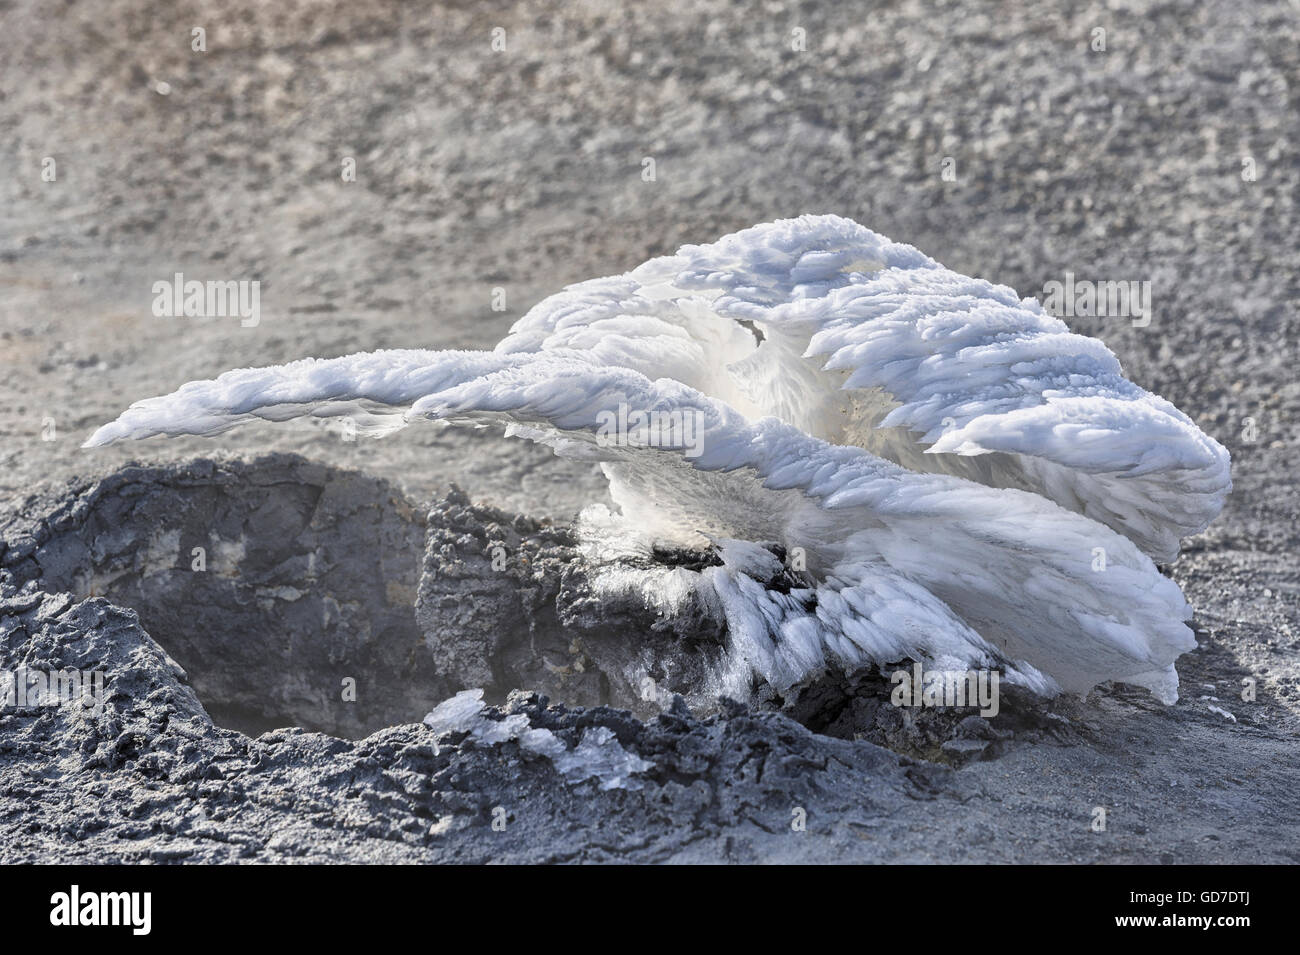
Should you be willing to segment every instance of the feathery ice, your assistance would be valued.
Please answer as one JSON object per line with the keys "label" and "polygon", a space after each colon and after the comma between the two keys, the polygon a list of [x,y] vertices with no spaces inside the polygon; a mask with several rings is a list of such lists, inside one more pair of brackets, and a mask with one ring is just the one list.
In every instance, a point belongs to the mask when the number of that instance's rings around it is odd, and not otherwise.
{"label": "feathery ice", "polygon": [[[635,593],[666,614],[693,601],[726,622],[728,646],[706,691],[745,698],[758,680],[781,691],[821,668],[914,659],[933,669],[1000,668],[1006,681],[1041,693],[1082,692],[1107,679],[1146,687],[1165,703],[1177,700],[1176,657],[1195,647],[1183,594],[1152,562],[1173,560],[1183,538],[1208,526],[1231,490],[1228,453],[1174,406],[1125,379],[1114,354],[1008,289],[952,272],[916,250],[837,216],[805,216],[766,224],[647,262],[628,274],[576,284],[533,307],[492,352],[393,350],[233,371],[136,404],[92,436],[86,446],[157,435],[214,434],[251,419],[349,415],[363,432],[385,434],[418,417],[471,425],[496,424],[566,455],[600,461],[620,514],[590,506],[579,521],[604,592]],[[653,561],[656,546],[713,551],[714,564],[698,570]],[[607,440],[613,417],[634,429],[654,420],[695,421],[692,441],[667,428]]]}

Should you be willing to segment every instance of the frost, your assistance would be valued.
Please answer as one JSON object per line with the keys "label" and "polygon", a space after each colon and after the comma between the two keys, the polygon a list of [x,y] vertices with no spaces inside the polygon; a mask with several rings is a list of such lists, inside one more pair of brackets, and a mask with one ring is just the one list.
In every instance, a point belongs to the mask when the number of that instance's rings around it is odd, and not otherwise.
{"label": "frost", "polygon": [[1235,715],[1225,709],[1209,704],[1208,706],[1208,710],[1229,720],[1234,723],[1237,722]]}
{"label": "frost", "polygon": [[616,788],[641,789],[641,781],[630,778],[632,774],[644,772],[652,768],[654,764],[635,755],[624,749],[611,729],[602,726],[587,729],[578,745],[571,751],[567,752],[555,759],[555,765],[563,774],[576,781],[594,777],[600,780],[600,789],[607,790]]}
{"label": "frost", "polygon": [[561,739],[545,728],[533,728],[525,714],[512,714],[499,721],[486,716],[482,689],[470,689],[461,692],[438,705],[423,721],[435,734],[464,733],[477,744],[487,747],[514,740],[526,751],[552,760],[558,770],[572,781],[577,782],[594,777],[599,779],[601,788],[607,790],[617,788],[640,789],[640,782],[630,778],[632,774],[647,771],[655,764],[626,751],[607,727],[588,728],[578,745],[570,752]]}
{"label": "frost", "polygon": [[437,734],[466,732],[473,733],[485,719],[481,715],[486,705],[482,702],[483,689],[472,689],[463,691],[439,704],[435,709],[426,715],[423,722]]}
{"label": "frost", "polygon": [[476,743],[488,746],[513,740],[518,741],[521,748],[538,755],[554,758],[565,751],[564,743],[548,730],[532,728],[527,717],[521,714],[513,714],[497,721],[484,715],[487,706],[482,702],[483,690],[479,688],[462,691],[439,705],[425,717],[423,722],[437,735],[449,733],[466,733]]}

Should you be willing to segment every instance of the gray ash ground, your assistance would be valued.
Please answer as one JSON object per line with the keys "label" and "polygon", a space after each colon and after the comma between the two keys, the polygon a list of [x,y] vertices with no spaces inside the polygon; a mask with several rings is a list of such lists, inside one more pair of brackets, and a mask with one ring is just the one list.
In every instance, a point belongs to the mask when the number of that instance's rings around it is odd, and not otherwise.
{"label": "gray ash ground", "polygon": [[[1291,2],[972,3],[579,5],[302,2],[224,4],[11,0],[0,5],[0,126],[8,175],[0,179],[0,505],[6,587],[0,601],[0,667],[104,665],[115,689],[107,713],[0,709],[0,859],[343,861],[1300,861],[1300,617],[1295,459],[1300,405],[1300,208],[1300,10]],[[837,212],[920,248],[949,266],[1033,294],[1064,276],[1152,281],[1154,320],[1069,319],[1116,351],[1132,379],[1175,402],[1232,451],[1235,489],[1223,516],[1168,569],[1195,608],[1200,649],[1179,659],[1184,698],[1172,708],[1112,687],[1043,705],[1014,700],[987,726],[909,717],[883,705],[878,674],[825,681],[764,710],[629,715],[600,705],[550,709],[511,688],[600,700],[599,680],[527,671],[521,653],[488,681],[495,702],[574,743],[586,727],[606,726],[653,767],[635,792],[573,782],[509,742],[493,750],[430,734],[417,720],[457,685],[425,658],[420,586],[429,515],[486,522],[445,494],[453,480],[476,506],[500,508],[519,539],[559,534],[579,507],[605,495],[595,470],[489,434],[420,427],[374,443],[306,423],[248,428],[223,437],[79,451],[81,439],[132,401],[232,367],[386,347],[490,347],[528,306],[566,282],[623,271],[679,245],[800,212]],[[200,279],[260,278],[263,321],[154,319],[151,286],[178,271]],[[258,543],[236,576],[181,584],[160,532],[250,520]],[[337,703],[335,663],[387,690]],[[131,487],[160,505],[133,524]],[[208,53],[190,51],[191,28],[207,28]],[[1111,810],[1105,834],[1089,830],[1095,806]],[[1259,681],[1258,702],[1238,698],[1243,677]],[[357,159],[357,182],[340,181],[342,157]],[[491,52],[494,26],[507,29],[507,52]],[[790,50],[793,28],[806,30],[807,52]],[[57,160],[57,181],[40,179],[45,156]],[[1106,29],[1106,52],[1088,49],[1096,27]],[[957,182],[940,178],[944,156],[956,160]],[[793,809],[807,810],[807,831],[791,831]],[[493,288],[506,290],[507,312],[491,310]],[[641,180],[644,157],[656,159],[656,182]]]}

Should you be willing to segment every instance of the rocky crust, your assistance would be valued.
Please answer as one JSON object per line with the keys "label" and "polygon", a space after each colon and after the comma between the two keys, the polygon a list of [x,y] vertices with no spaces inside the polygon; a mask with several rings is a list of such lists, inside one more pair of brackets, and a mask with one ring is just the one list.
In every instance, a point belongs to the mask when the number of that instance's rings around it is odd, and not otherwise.
{"label": "rocky crust", "polygon": [[[652,698],[624,674],[647,657],[697,659],[722,637],[699,619],[656,621],[634,606],[608,609],[584,597],[586,568],[568,529],[473,503],[456,489],[424,513],[383,482],[278,453],[247,463],[204,459],[169,467],[137,467],[39,492],[0,527],[0,671],[100,671],[107,691],[95,704],[0,706],[0,860],[7,861],[984,861],[1293,861],[1297,792],[1284,761],[1295,743],[1294,726],[1275,704],[1233,705],[1233,723],[1198,701],[1163,708],[1138,691],[1097,691],[1088,700],[1003,697],[999,716],[894,707],[884,673],[831,674],[749,707],[723,700],[692,710],[666,680]],[[512,732],[436,731],[418,721],[441,700],[468,686],[484,686],[489,704],[480,716]],[[1210,639],[1182,670],[1188,686],[1228,672],[1226,655]],[[606,740],[636,768],[617,782],[583,765]],[[549,731],[554,752],[525,746],[519,729]],[[1108,830],[1092,831],[1097,806],[1108,809]],[[194,547],[205,548],[204,569],[195,569]]]}

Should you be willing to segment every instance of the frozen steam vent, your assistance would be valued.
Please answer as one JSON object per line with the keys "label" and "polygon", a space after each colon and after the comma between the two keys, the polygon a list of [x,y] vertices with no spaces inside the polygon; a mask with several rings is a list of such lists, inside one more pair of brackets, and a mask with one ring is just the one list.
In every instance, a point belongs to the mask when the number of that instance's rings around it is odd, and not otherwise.
{"label": "frozen steam vent", "polygon": [[[476,504],[472,488],[420,503],[380,480],[287,455],[124,469],[33,500],[3,531],[0,637],[11,670],[103,669],[107,696],[94,707],[13,710],[32,753],[77,741],[64,771],[121,794],[127,772],[190,801],[161,819],[147,813],[148,791],[123,816],[70,820],[86,850],[125,858],[670,859],[755,858],[857,858],[914,858],[926,802],[979,796],[978,768],[1042,747],[1095,738],[1117,708],[1163,708],[1179,701],[1178,657],[1197,648],[1188,601],[1159,567],[1216,518],[1230,490],[1228,453],[1174,406],[1126,379],[1112,353],[1007,288],[952,272],[921,253],[840,217],[810,216],[758,226],[558,293],[530,310],[493,351],[386,351],[232,371],[135,404],[93,434],[86,446],[164,435],[213,435],[258,418],[343,417],[362,435],[383,436],[419,420],[498,430],[602,467],[614,507],[593,502],[570,527]],[[812,845],[788,841],[792,820],[833,817],[838,838]],[[920,677],[959,673],[972,696],[955,706]]]}

